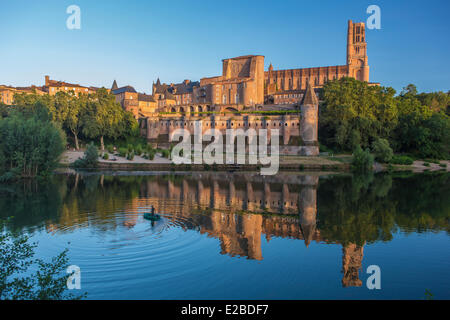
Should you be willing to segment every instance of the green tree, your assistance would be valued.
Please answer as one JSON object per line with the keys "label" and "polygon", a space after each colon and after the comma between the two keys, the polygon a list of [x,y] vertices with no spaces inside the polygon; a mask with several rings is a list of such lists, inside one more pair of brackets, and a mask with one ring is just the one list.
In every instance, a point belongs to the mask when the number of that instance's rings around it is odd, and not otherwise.
{"label": "green tree", "polygon": [[350,78],[344,78],[327,82],[324,87],[321,93],[321,99],[323,102],[320,107],[319,126],[319,131],[321,143],[338,150],[352,150],[357,142],[364,147],[370,146],[371,142],[379,137],[387,138],[395,126],[397,113],[396,102],[394,98],[395,92],[392,88],[381,87],[377,86],[370,86],[366,83]]}
{"label": "green tree", "polygon": [[65,146],[65,133],[51,122],[42,120],[35,116],[28,118],[20,113],[16,112],[5,118],[0,120],[0,159],[0,163],[2,167],[0,171],[10,173],[6,176],[10,178],[17,177],[26,178],[50,174],[57,165]]}
{"label": "green tree", "polygon": [[129,114],[123,110],[121,106],[115,100],[114,95],[108,93],[106,89],[102,88],[101,87],[89,101],[88,106],[83,118],[83,134],[90,138],[100,138],[100,142],[101,150],[104,151],[104,137],[115,139],[129,132],[131,128],[136,121],[131,119]]}
{"label": "green tree", "polygon": [[82,128],[83,123],[82,120],[87,108],[88,102],[88,98],[86,95],[82,95],[77,99],[72,99],[64,122],[65,127],[71,132],[74,138],[75,146],[76,150],[79,150],[79,143],[78,136]]}
{"label": "green tree", "polygon": [[374,154],[376,160],[383,163],[387,163],[391,160],[393,156],[393,151],[391,147],[390,149],[389,142],[385,139],[378,138],[372,145],[372,150]]}
{"label": "green tree", "polygon": [[88,146],[84,154],[83,158],[76,161],[75,160],[74,166],[80,168],[93,168],[97,166],[98,162],[98,158],[99,156],[97,147],[95,146],[93,142],[91,142]]}
{"label": "green tree", "polygon": [[370,172],[372,169],[374,161],[374,159],[373,155],[371,155],[369,150],[367,149],[363,151],[361,147],[357,146],[354,151],[353,154],[352,165],[352,169],[357,172]]}

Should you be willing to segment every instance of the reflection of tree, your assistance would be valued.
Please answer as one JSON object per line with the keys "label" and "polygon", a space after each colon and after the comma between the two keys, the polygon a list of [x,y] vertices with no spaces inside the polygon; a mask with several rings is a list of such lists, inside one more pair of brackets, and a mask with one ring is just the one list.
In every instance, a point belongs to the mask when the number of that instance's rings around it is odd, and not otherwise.
{"label": "reflection of tree", "polygon": [[10,229],[17,230],[24,228],[34,229],[41,226],[44,221],[53,221],[58,218],[59,212],[63,204],[63,196],[67,191],[68,186],[64,176],[53,177],[52,183],[43,183],[36,181],[27,180],[9,184],[0,184],[0,219],[5,219],[9,217],[14,217],[14,219],[9,220],[8,225]]}
{"label": "reflection of tree", "polygon": [[[98,230],[112,230],[125,222],[121,218],[119,212],[132,212],[142,206],[141,199],[152,199],[152,204],[158,200],[161,206],[166,206],[164,199],[175,199],[183,201],[186,211],[205,207],[223,209],[226,203],[236,211],[257,213],[269,211],[265,206],[270,205],[270,213],[281,214],[292,214],[291,207],[293,199],[298,199],[301,211],[299,216],[288,215],[291,223],[301,227],[303,237],[309,241],[316,237],[344,244],[352,243],[359,245],[380,240],[389,241],[397,228],[401,228],[404,232],[430,230],[449,230],[449,190],[449,174],[402,175],[398,177],[385,174],[354,176],[338,176],[327,179],[321,179],[318,191],[294,184],[266,183],[254,183],[235,177],[232,184],[227,180],[215,182],[206,178],[201,179],[178,175],[150,176],[102,176],[94,174],[65,176],[59,175],[53,177],[51,183],[25,183],[9,185],[0,185],[0,217],[16,216],[11,223],[16,228],[39,226],[45,225],[50,230],[59,226],[90,226]],[[288,235],[289,228],[277,230],[278,236]],[[271,225],[270,219],[277,220],[266,215],[264,221],[267,226]],[[318,210],[314,208],[316,191]],[[279,201],[273,198],[275,193],[280,195]],[[172,212],[167,208],[161,207],[164,212]],[[306,205],[310,202],[314,204],[311,208]],[[127,224],[132,226],[134,221]]]}
{"label": "reflection of tree", "polygon": [[450,202],[448,197],[449,191],[449,174],[427,175],[414,175],[400,179],[392,179],[391,175],[384,174],[356,176],[341,176],[323,181],[319,187],[318,197],[319,227],[322,237],[334,241],[344,244],[353,243],[358,245],[379,240],[388,241],[392,239],[392,234],[398,227],[406,232],[428,230],[444,230],[449,231]]}

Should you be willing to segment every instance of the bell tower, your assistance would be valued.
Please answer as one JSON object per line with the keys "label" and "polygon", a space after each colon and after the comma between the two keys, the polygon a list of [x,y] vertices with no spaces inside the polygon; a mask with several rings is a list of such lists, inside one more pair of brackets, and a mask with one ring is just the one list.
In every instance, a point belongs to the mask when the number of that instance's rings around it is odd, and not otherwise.
{"label": "bell tower", "polygon": [[367,45],[365,31],[365,25],[363,22],[357,23],[353,23],[350,19],[348,23],[347,46],[347,56],[348,76],[357,79],[357,80],[369,82],[369,69],[367,53]]}

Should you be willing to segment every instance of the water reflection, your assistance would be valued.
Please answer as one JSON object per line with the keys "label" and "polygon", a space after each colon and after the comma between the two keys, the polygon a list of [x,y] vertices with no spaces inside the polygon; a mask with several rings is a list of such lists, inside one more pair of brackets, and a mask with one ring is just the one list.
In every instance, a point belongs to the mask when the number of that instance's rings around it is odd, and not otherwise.
{"label": "water reflection", "polygon": [[141,215],[152,205],[165,217],[158,229],[178,227],[188,230],[194,230],[220,241],[220,254],[258,260],[264,259],[261,242],[264,236],[269,242],[272,237],[296,239],[304,242],[307,248],[312,242],[340,244],[342,248],[342,287],[362,286],[359,276],[364,254],[364,246],[368,243],[391,240],[394,232],[399,229],[405,232],[449,231],[449,192],[448,175],[393,177],[389,175],[321,177],[314,175],[280,174],[273,177],[265,177],[242,173],[192,173],[180,175],[116,176],[92,174],[59,175],[55,177],[53,183],[44,185],[34,184],[0,186],[0,217],[15,216],[10,225],[14,230],[45,230],[50,233],[68,233],[80,228],[88,228],[94,232],[103,233],[123,228],[132,229],[139,225]]}

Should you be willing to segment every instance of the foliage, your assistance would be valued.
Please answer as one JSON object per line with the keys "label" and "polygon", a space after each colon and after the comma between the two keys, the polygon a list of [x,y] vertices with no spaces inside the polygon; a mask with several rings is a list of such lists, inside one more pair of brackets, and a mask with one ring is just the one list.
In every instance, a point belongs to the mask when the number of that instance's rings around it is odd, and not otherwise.
{"label": "foliage", "polygon": [[3,177],[17,178],[29,178],[39,176],[44,176],[50,174],[57,165],[60,156],[64,150],[66,138],[64,132],[49,121],[35,116],[27,116],[18,112],[13,112],[7,117],[0,120],[0,174],[10,173]]}
{"label": "foliage", "polygon": [[121,157],[125,157],[127,154],[127,149],[125,148],[119,148],[119,156]]}
{"label": "foliage", "polygon": [[130,136],[134,136],[138,131],[138,123],[130,112],[124,111],[120,104],[115,101],[115,96],[102,87],[93,94],[81,94],[77,95],[72,92],[58,92],[55,96],[45,95],[41,96],[34,94],[16,94],[14,98],[17,110],[26,115],[48,114],[50,120],[59,125],[69,134],[74,138],[75,147],[79,149],[78,138],[81,134],[84,138],[99,139],[101,149],[104,150],[104,138],[115,140],[120,139],[125,139]]}
{"label": "foliage", "polygon": [[414,153],[421,157],[447,158],[450,144],[450,120],[448,112],[449,94],[440,92],[434,93],[418,93],[415,85],[409,85],[396,97],[394,89],[389,87],[375,86],[350,78],[343,78],[325,83],[320,97],[323,102],[320,107],[319,126],[319,138],[321,143],[335,150],[342,151],[353,150],[356,144],[361,144],[362,148],[367,148],[379,139],[386,139],[395,152]]}
{"label": "foliage", "polygon": [[98,158],[99,156],[97,147],[95,146],[93,142],[91,142],[88,146],[86,150],[82,159],[77,160],[74,164],[75,167],[82,168],[95,168],[98,164]]}
{"label": "foliage", "polygon": [[391,160],[390,162],[391,164],[406,165],[412,165],[414,160],[411,158],[407,156],[401,155],[403,156],[394,155]]}
{"label": "foliage", "polygon": [[169,158],[169,150],[163,149],[161,152],[162,157],[167,158]]}
{"label": "foliage", "polygon": [[[32,243],[31,244],[27,235],[16,236],[10,232],[1,232],[0,237],[0,300],[47,300],[80,299],[86,295],[76,296],[66,292],[66,285],[69,275],[65,274],[68,264],[67,250],[53,258],[50,262],[46,262],[40,259],[33,259],[35,249],[38,244]],[[30,270],[33,266],[37,266],[37,271],[30,275]]]}
{"label": "foliage", "polygon": [[131,132],[133,130],[133,126],[136,122],[131,114],[125,112],[120,105],[115,100],[114,95],[108,93],[103,87],[95,93],[95,98],[89,101],[83,121],[84,125],[82,131],[88,138],[100,138],[101,151],[104,151],[104,137],[116,139]]}
{"label": "foliage", "polygon": [[391,147],[390,149],[389,142],[385,139],[378,138],[372,145],[372,150],[374,154],[376,160],[383,163],[387,163],[391,160],[393,156],[393,151]]}
{"label": "foliage", "polygon": [[357,146],[353,152],[352,167],[353,170],[359,172],[368,172],[372,170],[374,159],[373,155],[371,155],[369,149],[367,149],[363,151],[361,147]]}
{"label": "foliage", "polygon": [[136,155],[140,156],[142,153],[143,152],[142,147],[141,145],[138,145],[134,150],[136,154]]}

